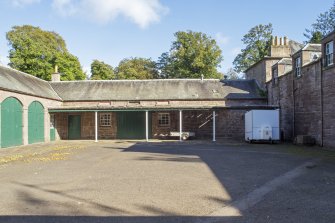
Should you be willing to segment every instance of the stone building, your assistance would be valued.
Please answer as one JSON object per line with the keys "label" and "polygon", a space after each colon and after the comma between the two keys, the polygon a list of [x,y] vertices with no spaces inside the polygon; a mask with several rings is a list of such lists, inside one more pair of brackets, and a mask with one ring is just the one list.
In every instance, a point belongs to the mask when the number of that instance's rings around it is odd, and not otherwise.
{"label": "stone building", "polygon": [[[268,95],[268,105],[273,106],[278,106],[280,109],[280,116],[281,136],[283,140],[291,141],[294,140],[299,143],[315,143],[321,146],[335,147],[335,140],[334,109],[333,105],[334,100],[335,90],[332,86],[335,80],[334,76],[335,72],[333,55],[335,35],[333,32],[323,39],[321,44],[308,44],[292,51],[289,55],[285,55],[271,66],[264,67],[263,71],[253,67],[248,69],[246,75],[247,79],[253,79],[256,74],[248,75],[251,73],[256,73],[259,80],[265,81],[261,85],[266,87]],[[278,47],[274,42],[271,47],[271,51],[276,50]],[[269,60],[266,58],[257,64],[265,63]]]}
{"label": "stone building", "polygon": [[267,105],[267,100],[255,80],[239,80],[233,81],[212,79],[144,80],[77,81],[60,81],[60,74],[56,73],[51,76],[53,81],[48,82],[10,68],[0,67],[0,109],[1,133],[0,148],[61,139],[140,139],[182,137],[185,133],[197,138],[214,140],[218,138],[243,140],[244,134],[244,113],[248,110],[256,108],[271,109],[272,107]]}

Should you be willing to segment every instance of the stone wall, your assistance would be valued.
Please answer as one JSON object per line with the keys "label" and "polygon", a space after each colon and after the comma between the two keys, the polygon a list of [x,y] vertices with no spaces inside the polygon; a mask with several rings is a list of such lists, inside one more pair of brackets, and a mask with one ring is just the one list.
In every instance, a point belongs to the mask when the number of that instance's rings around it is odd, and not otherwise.
{"label": "stone wall", "polygon": [[255,64],[247,70],[245,75],[248,80],[254,79],[257,80],[260,87],[264,89],[266,88],[266,84],[264,84],[272,79],[272,66],[279,61],[279,58],[264,58],[264,59]]}
{"label": "stone wall", "polygon": [[318,145],[321,145],[321,134],[322,130],[321,121],[321,71],[321,65],[320,61],[318,61],[303,67],[301,71],[301,77],[298,78],[294,77],[294,130],[295,136],[302,135],[308,135],[313,137]]}

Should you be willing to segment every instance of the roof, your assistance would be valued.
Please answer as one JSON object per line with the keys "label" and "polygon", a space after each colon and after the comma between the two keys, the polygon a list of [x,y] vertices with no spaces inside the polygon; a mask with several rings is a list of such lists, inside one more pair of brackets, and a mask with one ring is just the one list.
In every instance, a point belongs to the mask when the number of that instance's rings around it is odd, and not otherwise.
{"label": "roof", "polygon": [[310,51],[321,52],[321,44],[313,44],[309,43],[301,49],[304,51]]}
{"label": "roof", "polygon": [[58,100],[61,100],[56,93],[52,88],[48,82],[40,79],[28,74],[6,67],[0,65],[0,89],[2,89],[16,92],[41,97]]}
{"label": "roof", "polygon": [[264,99],[260,94],[259,85],[253,80],[227,80],[221,81],[217,79],[206,79],[202,80],[198,79],[157,79],[155,80],[130,80],[88,81],[72,81],[50,82],[51,86],[64,101],[120,101],[143,100],[203,100],[232,99]]}
{"label": "roof", "polygon": [[278,60],[278,64],[288,65],[292,65],[292,59],[290,58],[285,58],[281,59],[279,62]]}
{"label": "roof", "polygon": [[291,49],[291,53],[292,55],[296,53],[298,51],[304,47],[304,44],[302,44],[293,40],[290,40],[289,43],[289,45]]}

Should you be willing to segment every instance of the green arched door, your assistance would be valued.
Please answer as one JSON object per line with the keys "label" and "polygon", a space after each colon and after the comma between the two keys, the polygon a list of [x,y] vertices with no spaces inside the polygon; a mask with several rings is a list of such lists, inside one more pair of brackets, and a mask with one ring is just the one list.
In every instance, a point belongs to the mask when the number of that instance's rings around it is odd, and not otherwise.
{"label": "green arched door", "polygon": [[6,99],[1,103],[1,147],[4,148],[6,147],[22,145],[23,144],[22,135],[22,125],[23,127],[22,118],[22,104],[16,98],[10,97]]}
{"label": "green arched door", "polygon": [[42,104],[37,101],[34,101],[29,105],[28,110],[28,143],[30,144],[40,142],[44,142],[44,109],[42,105]]}

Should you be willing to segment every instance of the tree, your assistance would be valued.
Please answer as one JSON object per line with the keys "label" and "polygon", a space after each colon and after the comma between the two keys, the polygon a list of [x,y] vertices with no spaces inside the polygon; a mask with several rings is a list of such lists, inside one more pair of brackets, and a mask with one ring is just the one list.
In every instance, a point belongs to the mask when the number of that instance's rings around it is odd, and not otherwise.
{"label": "tree", "polygon": [[264,58],[269,53],[272,35],[273,28],[271,23],[265,25],[260,24],[250,29],[248,33],[244,35],[243,39],[241,40],[246,46],[236,57],[233,62],[235,71],[239,72],[244,72],[248,67]]}
{"label": "tree", "polygon": [[115,77],[113,67],[110,65],[98,60],[93,60],[92,64],[91,65],[91,74],[92,74],[90,79],[93,80],[107,80],[114,79]]}
{"label": "tree", "polygon": [[60,73],[63,73],[61,80],[79,80],[87,78],[84,72],[83,72],[78,58],[68,52],[65,42],[61,36],[54,32],[45,31],[37,27],[26,25],[22,26],[14,26],[11,31],[7,32],[6,37],[11,48],[9,52],[10,66],[15,69],[25,72],[45,80],[50,80],[55,66],[58,65]]}
{"label": "tree", "polygon": [[238,73],[232,68],[231,68],[226,72],[225,76],[224,74],[225,79],[232,80],[236,80],[241,79]]}
{"label": "tree", "polygon": [[332,7],[327,11],[323,13],[322,13],[317,17],[316,22],[311,25],[311,29],[306,29],[304,35],[308,40],[307,42],[314,43],[321,43],[322,38],[335,29],[335,2],[334,2]]}
{"label": "tree", "polygon": [[156,63],[150,59],[143,58],[139,58],[135,57],[136,58],[131,58],[123,59],[115,70],[117,80],[118,79],[151,79],[158,78],[158,72],[156,68]]}
{"label": "tree", "polygon": [[203,33],[190,31],[184,32],[180,31],[175,33],[176,40],[172,44],[170,51],[162,54],[157,64],[162,78],[200,78],[202,75],[206,78],[218,78],[220,75],[217,69],[222,61],[223,61],[222,52],[215,40]]}

